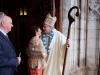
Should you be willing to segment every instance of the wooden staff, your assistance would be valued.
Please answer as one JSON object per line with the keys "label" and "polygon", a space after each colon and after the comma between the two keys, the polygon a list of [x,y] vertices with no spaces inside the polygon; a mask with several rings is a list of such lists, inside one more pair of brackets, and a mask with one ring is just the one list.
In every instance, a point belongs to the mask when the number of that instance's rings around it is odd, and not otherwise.
{"label": "wooden staff", "polygon": [[[70,36],[71,26],[72,22],[76,21],[75,20],[70,14],[73,9],[77,9],[76,16],[78,17],[80,13],[79,12],[79,8],[77,6],[73,6],[69,11],[68,14],[69,24],[68,29],[67,40],[67,42]],[[64,74],[66,63],[67,51],[68,47],[67,47],[65,52],[64,61],[63,68],[62,75],[64,75]],[[67,46],[69,46],[68,43]]]}

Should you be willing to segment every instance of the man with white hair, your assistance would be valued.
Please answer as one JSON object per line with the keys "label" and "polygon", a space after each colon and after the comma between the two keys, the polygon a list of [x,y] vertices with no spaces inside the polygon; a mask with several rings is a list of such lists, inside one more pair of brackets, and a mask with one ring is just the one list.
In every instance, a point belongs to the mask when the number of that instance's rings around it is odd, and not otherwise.
{"label": "man with white hair", "polygon": [[0,12],[0,75],[13,75],[16,68],[20,63],[21,61],[21,57],[17,57],[15,51],[15,49],[8,37],[7,34],[9,31],[10,33],[12,26],[13,28],[12,19],[8,16],[6,15],[2,12]]}
{"label": "man with white hair", "polygon": [[47,59],[47,65],[45,69],[44,70],[43,75],[62,75],[63,64],[64,60],[64,56],[67,44],[66,46],[66,38],[61,32],[57,31],[54,27],[54,25],[57,19],[55,18],[57,17],[53,17],[49,14],[51,13],[47,14],[47,15],[44,21],[43,29],[44,31],[42,36],[42,40],[46,50],[47,54],[48,54]]}

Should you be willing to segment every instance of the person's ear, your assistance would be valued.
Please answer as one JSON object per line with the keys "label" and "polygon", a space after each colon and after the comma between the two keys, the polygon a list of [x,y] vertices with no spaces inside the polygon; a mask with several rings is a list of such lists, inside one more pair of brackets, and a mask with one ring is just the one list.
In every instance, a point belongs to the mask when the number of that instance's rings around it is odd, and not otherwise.
{"label": "person's ear", "polygon": [[5,25],[4,22],[1,22],[1,24],[4,28]]}
{"label": "person's ear", "polygon": [[51,28],[53,27],[49,26],[51,30],[53,29]]}
{"label": "person's ear", "polygon": [[38,34],[37,30],[36,32],[36,36]]}

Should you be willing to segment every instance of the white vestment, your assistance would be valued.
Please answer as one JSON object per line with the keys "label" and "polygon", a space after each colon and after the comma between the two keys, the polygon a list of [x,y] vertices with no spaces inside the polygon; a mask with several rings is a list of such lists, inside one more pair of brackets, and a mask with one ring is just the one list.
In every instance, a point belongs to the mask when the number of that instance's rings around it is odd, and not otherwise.
{"label": "white vestment", "polygon": [[53,38],[49,47],[51,51],[50,52],[49,57],[48,55],[47,65],[45,69],[44,68],[44,72],[43,75],[62,75],[63,64],[65,51],[66,49],[66,37],[60,32],[55,29],[54,30],[54,34]]}

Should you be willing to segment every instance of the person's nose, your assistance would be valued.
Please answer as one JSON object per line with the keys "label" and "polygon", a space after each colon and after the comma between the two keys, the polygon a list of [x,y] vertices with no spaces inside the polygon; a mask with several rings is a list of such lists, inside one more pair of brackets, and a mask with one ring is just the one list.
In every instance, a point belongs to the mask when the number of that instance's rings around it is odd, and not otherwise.
{"label": "person's nose", "polygon": [[10,26],[13,27],[13,24]]}

